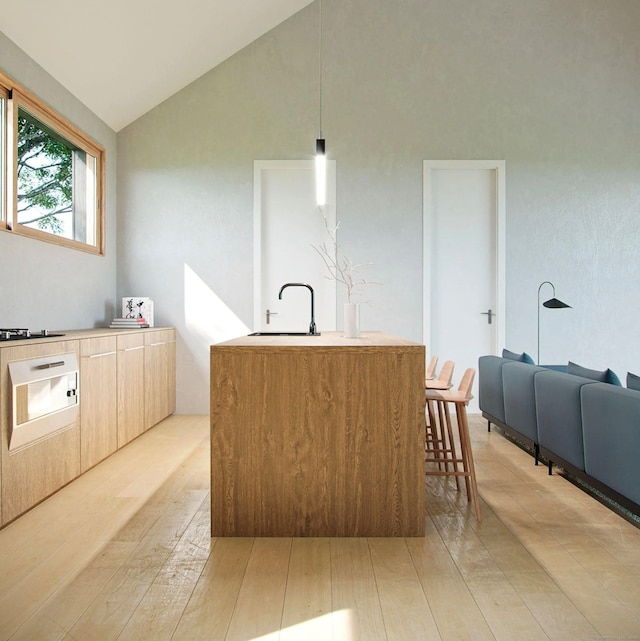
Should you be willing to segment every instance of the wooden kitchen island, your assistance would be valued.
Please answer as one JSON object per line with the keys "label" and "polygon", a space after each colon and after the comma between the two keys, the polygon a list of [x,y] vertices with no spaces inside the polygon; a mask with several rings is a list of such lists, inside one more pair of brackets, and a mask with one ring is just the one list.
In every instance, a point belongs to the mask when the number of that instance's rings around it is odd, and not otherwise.
{"label": "wooden kitchen island", "polygon": [[211,534],[215,536],[425,536],[424,433],[424,400],[425,346],[378,332],[365,332],[359,339],[347,339],[335,331],[316,336],[249,336],[211,346]]}

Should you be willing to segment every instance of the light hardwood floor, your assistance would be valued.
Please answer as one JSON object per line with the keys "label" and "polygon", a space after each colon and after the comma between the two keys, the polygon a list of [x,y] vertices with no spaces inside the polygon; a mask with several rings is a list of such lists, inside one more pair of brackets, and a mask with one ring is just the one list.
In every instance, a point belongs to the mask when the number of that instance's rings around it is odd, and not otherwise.
{"label": "light hardwood floor", "polygon": [[479,525],[464,493],[456,494],[452,480],[428,477],[427,537],[399,539],[209,538],[209,417],[172,416],[0,532],[0,639],[39,641],[205,641],[283,641],[554,640],[640,639],[640,531],[556,474],[549,478],[546,469],[497,433],[486,433],[486,423],[478,417],[469,417],[484,519]]}

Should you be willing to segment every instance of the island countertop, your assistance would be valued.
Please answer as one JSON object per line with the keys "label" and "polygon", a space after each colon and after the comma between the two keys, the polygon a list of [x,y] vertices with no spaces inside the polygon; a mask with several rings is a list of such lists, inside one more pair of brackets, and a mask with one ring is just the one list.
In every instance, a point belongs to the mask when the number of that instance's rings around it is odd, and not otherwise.
{"label": "island countertop", "polygon": [[247,336],[211,346],[211,472],[212,536],[424,536],[425,524],[424,437],[424,394],[425,346],[379,332],[365,332],[357,339],[343,338],[339,332],[327,332],[319,336]]}
{"label": "island countertop", "polygon": [[405,346],[416,347],[420,344],[378,331],[370,331],[362,332],[360,338],[345,338],[341,332],[331,331],[333,332],[322,332],[319,336],[301,335],[272,335],[254,336],[250,335],[237,338],[232,340],[217,344],[213,347],[283,347],[353,347],[357,348],[366,347],[394,346],[398,347]]}

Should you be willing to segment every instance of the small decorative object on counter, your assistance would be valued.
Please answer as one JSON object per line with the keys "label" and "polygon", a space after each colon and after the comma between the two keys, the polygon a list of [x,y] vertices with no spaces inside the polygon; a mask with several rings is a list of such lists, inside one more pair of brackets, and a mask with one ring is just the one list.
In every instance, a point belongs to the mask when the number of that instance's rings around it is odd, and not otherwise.
{"label": "small decorative object on counter", "polygon": [[137,320],[143,319],[149,328],[154,326],[154,307],[152,299],[148,297],[141,297],[129,296],[122,299],[122,319]]}
{"label": "small decorative object on counter", "polygon": [[319,254],[328,270],[328,278],[345,285],[347,302],[344,306],[344,338],[356,338],[360,337],[359,316],[359,302],[354,302],[352,298],[362,298],[360,288],[367,285],[380,283],[360,277],[359,273],[364,267],[373,264],[369,262],[360,264],[353,263],[350,258],[339,252],[340,248],[337,236],[340,222],[334,227],[330,227],[324,207],[318,207],[323,218],[325,227],[330,239],[330,244],[324,243],[318,246],[311,246]]}
{"label": "small decorative object on counter", "polygon": [[345,338],[360,338],[360,307],[359,303],[344,303],[344,317],[343,334]]}
{"label": "small decorative object on counter", "polygon": [[130,319],[126,318],[114,318],[111,323],[109,327],[115,329],[129,329],[146,328],[151,327],[144,318],[135,319],[135,318]]}

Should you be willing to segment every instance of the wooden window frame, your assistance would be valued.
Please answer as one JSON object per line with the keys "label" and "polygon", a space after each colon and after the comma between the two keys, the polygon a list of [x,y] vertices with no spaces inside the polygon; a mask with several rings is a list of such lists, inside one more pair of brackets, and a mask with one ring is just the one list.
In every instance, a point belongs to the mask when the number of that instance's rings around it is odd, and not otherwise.
{"label": "wooden window frame", "polygon": [[[5,218],[0,225],[1,230],[101,256],[105,255],[105,149],[78,128],[12,79],[0,72],[0,89],[7,93],[5,130],[6,136],[5,166],[2,178],[5,182]],[[18,134],[18,114],[20,107],[52,130],[96,159],[95,186],[96,203],[95,238],[95,245],[80,241],[63,237],[46,231],[27,227],[17,222],[17,156]]]}
{"label": "wooden window frame", "polygon": [[0,110],[0,180],[2,184],[0,186],[0,230],[6,230],[7,226],[8,207],[7,190],[8,187],[7,182],[8,177],[6,172],[8,146],[7,139],[8,135],[7,130],[7,114],[9,93],[4,86],[0,83],[0,101],[4,101],[4,111]]}

